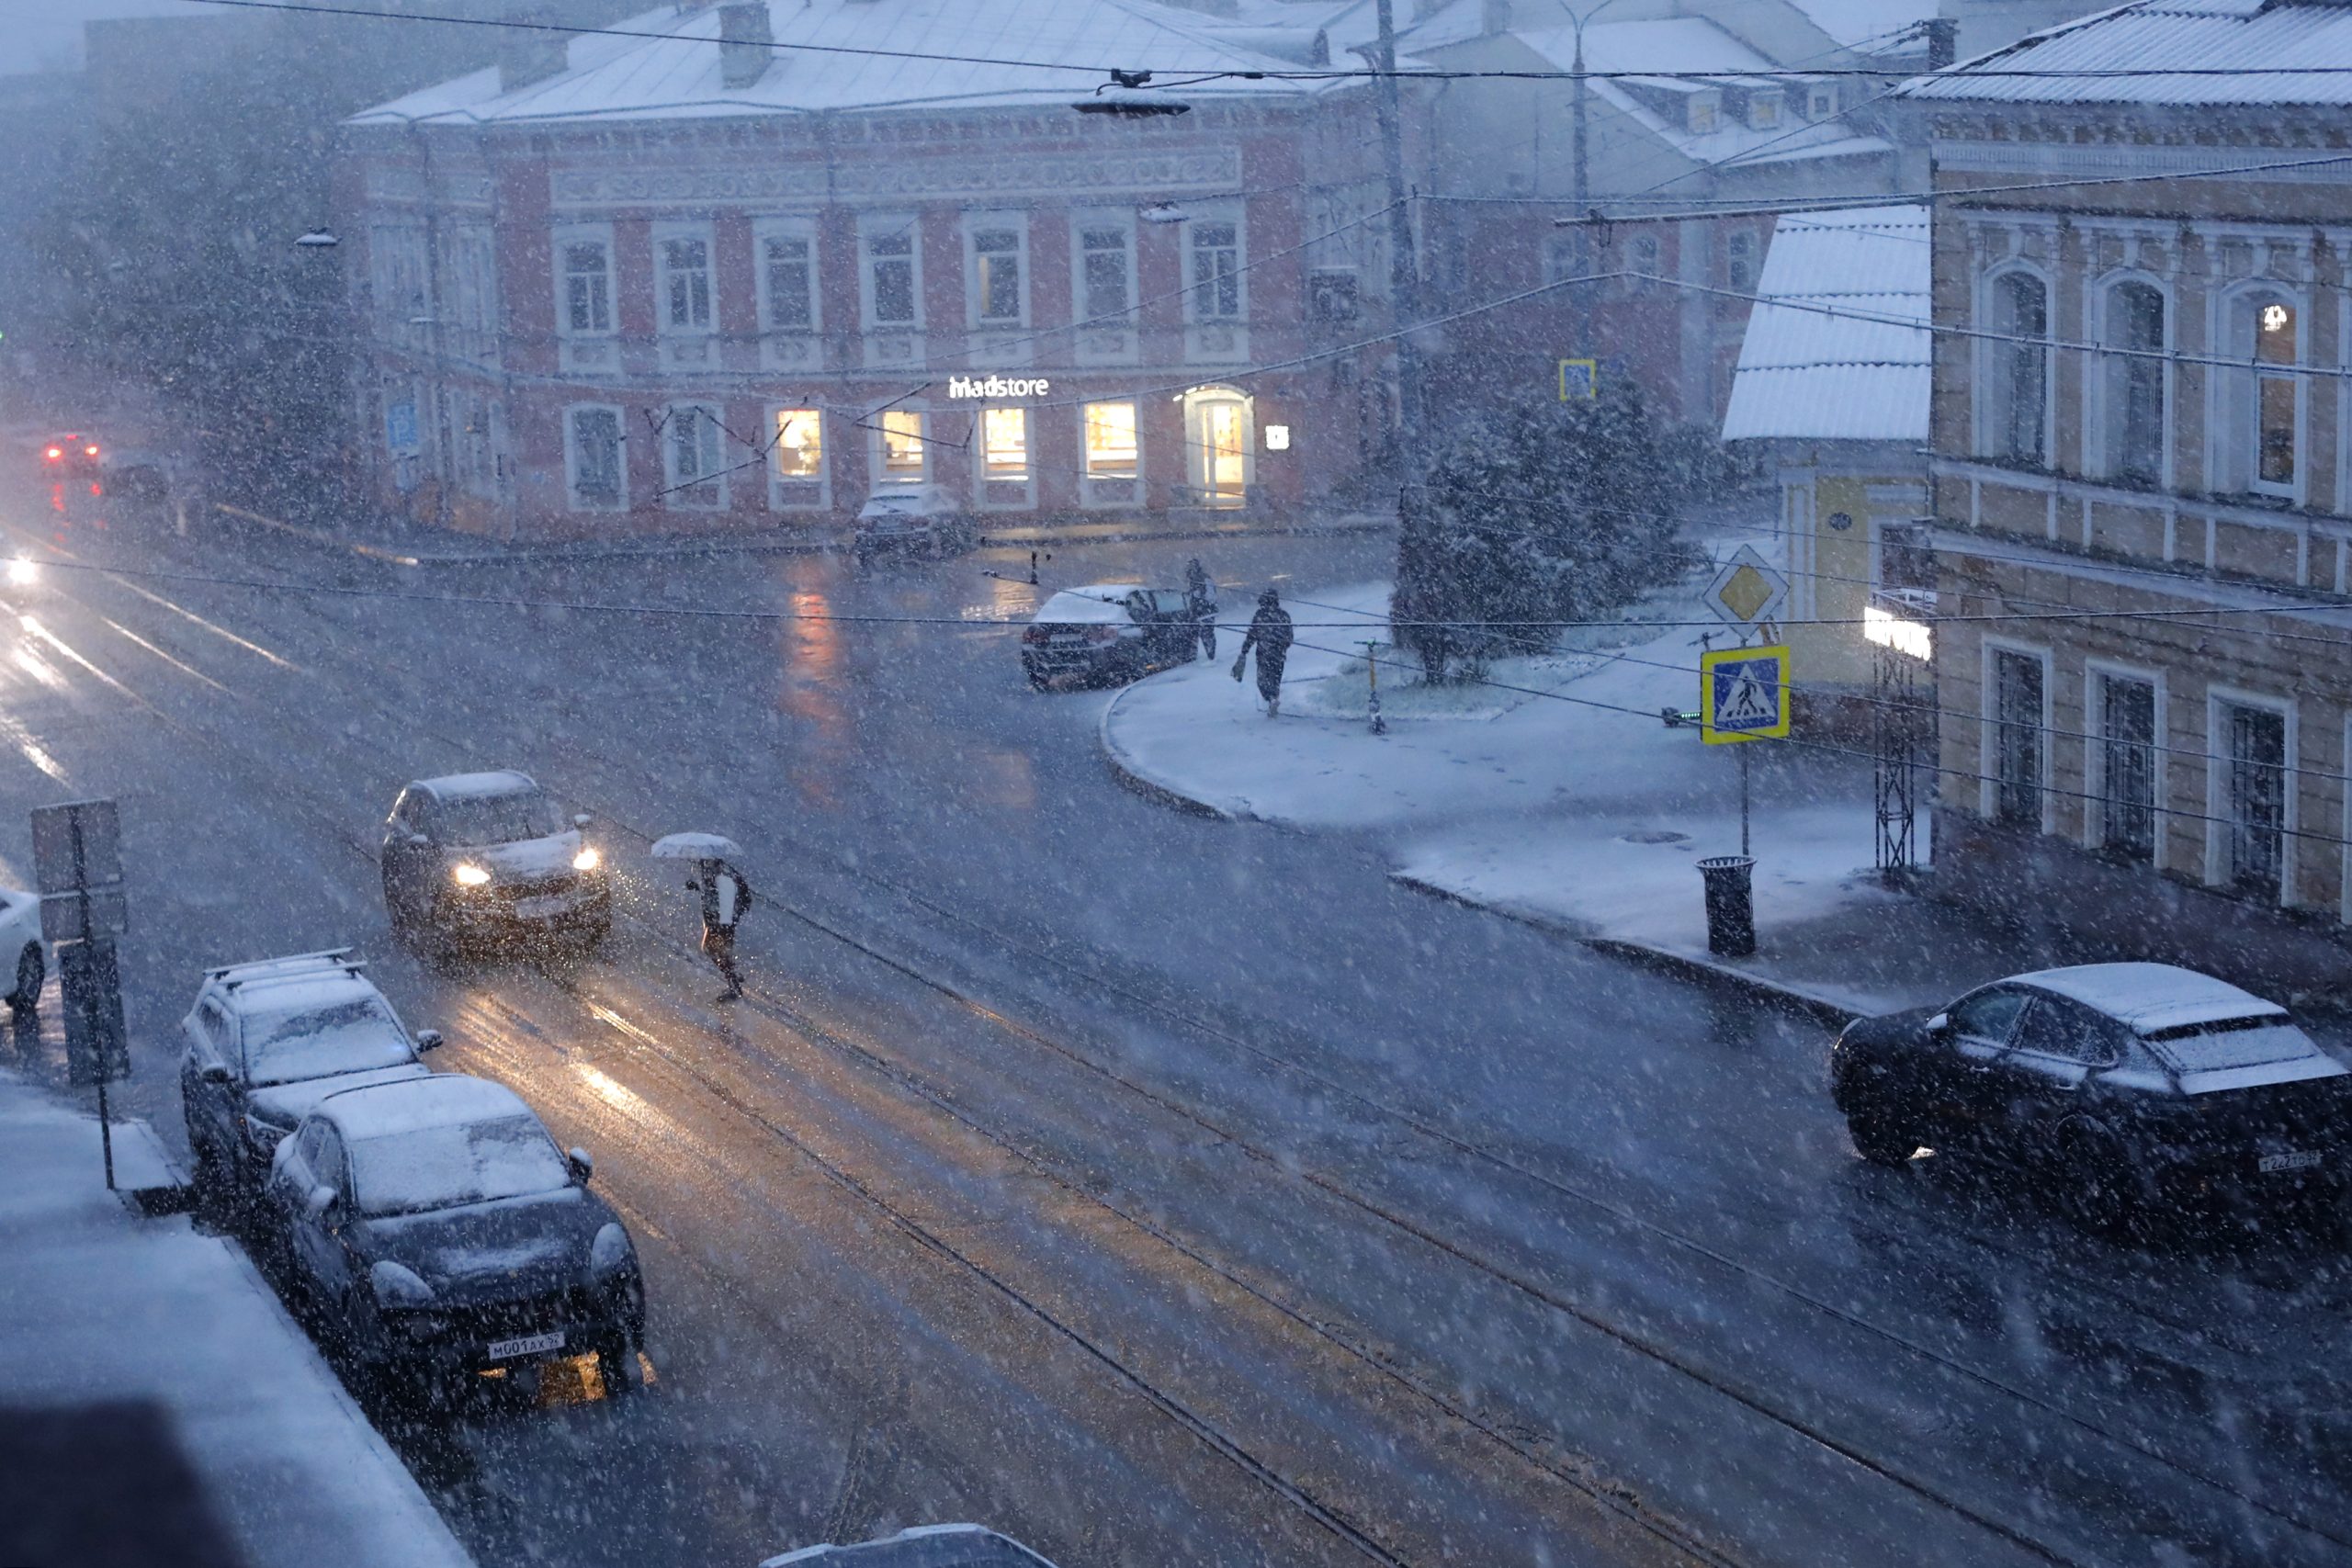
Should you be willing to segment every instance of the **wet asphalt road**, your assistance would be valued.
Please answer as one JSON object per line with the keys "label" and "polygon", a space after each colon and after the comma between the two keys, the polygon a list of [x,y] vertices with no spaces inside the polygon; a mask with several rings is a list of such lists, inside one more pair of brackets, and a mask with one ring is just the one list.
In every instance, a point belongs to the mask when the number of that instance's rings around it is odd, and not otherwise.
{"label": "wet asphalt road", "polygon": [[[440,1066],[503,1078],[597,1158],[597,1182],[636,1229],[650,1280],[654,1396],[615,1404],[562,1375],[435,1425],[370,1404],[483,1562],[746,1564],[787,1547],[954,1517],[996,1524],[1073,1568],[1103,1563],[2330,1562],[2352,1551],[2340,1369],[2352,1288],[2333,1256],[2293,1242],[2118,1247],[2071,1234],[1984,1170],[1860,1166],[1820,1092],[1821,1030],[1391,886],[1375,843],[1203,821],[1123,790],[1096,750],[1103,694],[1031,694],[998,618],[1030,609],[1025,548],[862,572],[831,557],[720,555],[409,570],[270,532],[170,533],[110,502],[57,512],[23,491],[8,527],[56,565],[0,632],[0,868],[28,879],[24,807],[58,798],[121,796],[136,924],[124,953],[138,1110],[177,1140],[173,1037],[203,963],[356,942],[409,1022],[449,1033]],[[597,818],[624,915],[605,952],[583,964],[428,964],[390,943],[377,891],[375,834],[400,784],[438,771],[516,765]],[[1179,574],[1196,550],[1228,585],[1379,576],[1386,541],[1357,537],[1061,547],[1045,583]],[[729,1010],[692,949],[693,902],[643,844],[687,827],[735,836],[764,901],[743,933],[752,999]],[[338,592],[267,591],[204,578],[297,581]]]}

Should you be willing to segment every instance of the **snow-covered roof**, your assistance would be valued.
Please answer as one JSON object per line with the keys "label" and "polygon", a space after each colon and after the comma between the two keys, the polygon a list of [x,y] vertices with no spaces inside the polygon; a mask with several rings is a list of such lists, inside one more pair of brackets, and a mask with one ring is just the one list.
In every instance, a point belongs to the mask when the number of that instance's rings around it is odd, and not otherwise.
{"label": "snow-covered roof", "polygon": [[2016,981],[2062,995],[2122,1022],[2142,1035],[2167,1029],[2235,1019],[2286,1016],[2286,1010],[2227,982],[2183,967],[2157,963],[2110,963],[2056,968],[2018,976]]}
{"label": "snow-covered roof", "polygon": [[[1761,299],[1748,320],[1723,431],[1724,439],[1774,438],[1925,442],[1928,435],[1931,339],[1928,332],[1930,265],[1929,213],[1925,205],[1890,205],[1783,217],[1775,227],[1757,290]],[[1829,310],[1918,321],[1919,327],[1829,313]]]}
{"label": "snow-covered roof", "polygon": [[514,770],[496,771],[447,775],[419,781],[419,785],[443,800],[494,796],[536,790],[537,786],[528,775]]}
{"label": "snow-covered roof", "polygon": [[357,975],[347,974],[326,976],[313,974],[268,978],[236,990],[229,998],[231,1006],[241,1014],[262,1013],[282,1015],[323,1011],[357,999],[377,998],[379,994],[372,984]]}
{"label": "snow-covered roof", "polygon": [[[1300,63],[1236,44],[1223,19],[1145,0],[1025,0],[983,4],[952,0],[767,0],[775,57],[757,82],[730,89],[722,82],[718,6],[650,11],[605,31],[572,37],[566,70],[504,92],[496,68],[474,72],[362,111],[349,123],[360,125],[448,120],[461,123],[732,117],[745,114],[1067,105],[1107,81],[1110,69],[1148,69],[1163,80],[1199,73],[1295,72]],[[1316,94],[1348,85],[1342,81],[1286,82],[1227,77],[1184,85],[1179,96],[1193,101]]]}
{"label": "snow-covered roof", "polygon": [[324,1097],[318,1109],[352,1142],[433,1128],[465,1125],[534,1114],[526,1103],[503,1085],[461,1075],[438,1073],[389,1083],[379,1083]]}
{"label": "snow-covered roof", "polygon": [[1041,623],[1069,624],[1113,624],[1126,621],[1125,604],[1128,596],[1139,591],[1140,585],[1133,582],[1084,585],[1058,591],[1038,610],[1033,619]]}
{"label": "snow-covered roof", "polygon": [[[1892,152],[1891,142],[1858,132],[1835,118],[1810,124],[1784,115],[1779,125],[1754,129],[1736,114],[1722,112],[1710,131],[1692,131],[1682,119],[1661,114],[1642,96],[1641,86],[1686,96],[1717,83],[1764,92],[1784,91],[1791,85],[1775,62],[1704,17],[1684,17],[1590,25],[1584,31],[1584,60],[1589,72],[1616,73],[1669,70],[1678,74],[1630,80],[1592,80],[1590,93],[1693,162],[1711,164],[1735,164],[1747,160],[1783,162],[1814,158],[1868,156]],[[1561,71],[1572,70],[1577,51],[1575,28],[1560,27],[1517,29],[1513,36],[1549,64]]]}
{"label": "snow-covered roof", "polygon": [[2336,0],[2147,0],[2031,34],[2006,48],[1902,85],[1899,95],[1923,100],[2196,106],[2352,105],[2352,8]]}
{"label": "snow-covered roof", "polygon": [[1884,53],[1896,43],[1896,36],[1917,28],[1920,23],[1939,15],[1939,0],[1792,0],[1792,4],[1820,29],[1841,45],[1865,54]]}

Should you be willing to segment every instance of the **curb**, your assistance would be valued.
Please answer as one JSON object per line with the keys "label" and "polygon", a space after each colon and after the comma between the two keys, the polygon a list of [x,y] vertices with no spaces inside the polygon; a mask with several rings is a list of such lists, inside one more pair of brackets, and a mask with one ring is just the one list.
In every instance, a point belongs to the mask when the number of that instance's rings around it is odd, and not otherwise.
{"label": "curb", "polygon": [[560,542],[537,547],[479,549],[440,548],[422,544],[403,547],[344,536],[300,525],[223,502],[214,502],[215,509],[224,514],[379,561],[408,568],[488,566],[558,561],[700,555],[824,553],[834,544],[777,535],[685,536],[638,541]]}
{"label": "curb", "polygon": [[1140,773],[1112,736],[1112,722],[1121,704],[1145,682],[1139,681],[1122,689],[1104,708],[1098,723],[1098,742],[1111,773],[1124,787],[1157,803],[1188,814],[1226,822],[1257,821],[1247,813],[1238,813],[1180,793]]}

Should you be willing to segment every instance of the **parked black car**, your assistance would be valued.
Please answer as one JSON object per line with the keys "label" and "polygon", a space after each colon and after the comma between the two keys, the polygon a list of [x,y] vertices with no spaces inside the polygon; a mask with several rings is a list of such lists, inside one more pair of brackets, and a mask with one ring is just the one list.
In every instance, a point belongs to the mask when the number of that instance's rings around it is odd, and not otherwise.
{"label": "parked black car", "polygon": [[590,1163],[583,1150],[562,1154],[527,1105],[503,1086],[458,1075],[437,1074],[327,1095],[279,1150],[264,1188],[284,1260],[298,1288],[316,1309],[326,1333],[368,1371],[447,1395],[478,1372],[594,1352],[607,1390],[620,1393],[642,1386],[643,1286],[632,1241],[615,1212],[588,1188]]}
{"label": "parked black car", "polygon": [[2108,964],[2041,971],[1986,985],[1941,1010],[1926,1009],[1858,1021],[1842,1031],[1831,1051],[1831,1090],[1860,1156],[1877,1164],[1901,1166],[1922,1147],[1988,1155],[2047,1189],[2075,1219],[2098,1228],[2112,1227],[2155,1205],[2264,1213],[2301,1202],[2335,1203],[2344,1192],[2352,1129],[2352,1077],[2273,1003],[2198,972],[2159,964]]}
{"label": "parked black car", "polygon": [[1022,637],[1022,665],[1032,686],[1043,690],[1056,681],[1074,677],[1091,682],[1132,680],[1153,671],[1192,660],[1197,653],[1197,629],[1184,593],[1179,589],[1153,589],[1132,583],[1109,583],[1065,589],[1055,593],[1037,612]]}
{"label": "parked black car", "polygon": [[553,799],[525,773],[503,771],[421,779],[403,789],[387,820],[382,839],[381,871],[388,914],[395,934],[406,942],[424,933],[458,942],[568,937],[592,948],[608,934],[612,900],[600,851],[583,837],[591,819],[583,814],[564,822]]}
{"label": "parked black car", "polygon": [[442,1043],[436,1031],[411,1033],[346,948],[211,968],[184,1021],[180,1090],[199,1191],[210,1201],[241,1201],[255,1193],[280,1142],[326,1094],[355,1087],[427,1075],[418,1055]]}

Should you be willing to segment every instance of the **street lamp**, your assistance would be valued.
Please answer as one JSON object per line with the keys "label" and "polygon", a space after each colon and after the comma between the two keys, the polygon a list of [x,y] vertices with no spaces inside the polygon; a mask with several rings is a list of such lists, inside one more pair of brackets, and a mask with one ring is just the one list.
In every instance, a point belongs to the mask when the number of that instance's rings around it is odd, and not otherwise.
{"label": "street lamp", "polygon": [[1144,90],[1153,75],[1149,71],[1128,71],[1114,69],[1110,72],[1111,83],[1096,87],[1091,95],[1070,106],[1079,113],[1130,118],[1161,118],[1178,116],[1189,112],[1191,105],[1160,94]]}
{"label": "street lamp", "polygon": [[[1573,132],[1572,207],[1579,220],[1587,214],[1589,200],[1589,92],[1584,49],[1584,31],[1587,24],[1617,1],[1604,0],[1581,12],[1570,12],[1574,33],[1574,51],[1572,64],[1572,114]],[[1588,230],[1577,228],[1576,273],[1579,276],[1590,271]]]}
{"label": "street lamp", "polygon": [[1137,216],[1142,222],[1164,225],[1182,223],[1190,220],[1192,214],[1173,202],[1159,202],[1140,209]]}
{"label": "street lamp", "polygon": [[311,249],[332,248],[339,245],[339,238],[330,231],[323,229],[317,229],[303,233],[291,242],[295,247]]}

